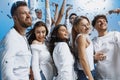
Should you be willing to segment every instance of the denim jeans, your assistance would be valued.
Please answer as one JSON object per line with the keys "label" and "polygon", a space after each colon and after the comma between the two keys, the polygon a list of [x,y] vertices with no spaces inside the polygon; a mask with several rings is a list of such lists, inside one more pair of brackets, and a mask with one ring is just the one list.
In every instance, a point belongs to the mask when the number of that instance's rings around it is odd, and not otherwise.
{"label": "denim jeans", "polygon": [[[83,70],[78,70],[78,79],[76,80],[88,80]],[[94,70],[92,71],[91,72],[94,79],[95,76],[95,70]]]}
{"label": "denim jeans", "polygon": [[40,73],[42,80],[46,80],[46,79],[42,71],[40,71]]}

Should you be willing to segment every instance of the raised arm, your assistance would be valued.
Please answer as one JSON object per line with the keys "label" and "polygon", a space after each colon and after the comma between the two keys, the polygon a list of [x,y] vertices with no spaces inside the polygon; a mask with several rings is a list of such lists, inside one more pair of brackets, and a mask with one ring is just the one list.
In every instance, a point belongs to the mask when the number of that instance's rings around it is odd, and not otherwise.
{"label": "raised arm", "polygon": [[107,12],[110,14],[115,13],[119,14],[120,12],[120,8],[112,10],[110,10]]}
{"label": "raised arm", "polygon": [[46,26],[48,27],[49,33],[50,33],[52,21],[51,23],[51,16],[49,4],[49,0],[45,0],[46,2],[45,1],[46,11]]}
{"label": "raised arm", "polygon": [[58,5],[59,4],[55,3],[55,12],[54,19],[55,23],[58,17]]}
{"label": "raised arm", "polygon": [[72,8],[72,6],[69,6],[66,11],[65,19],[66,18],[67,20],[69,13],[69,12]]}
{"label": "raised arm", "polygon": [[[70,24],[68,16],[69,16],[69,12],[72,8],[73,7],[69,6],[66,11],[65,20],[65,24],[67,27],[67,29],[71,29],[69,28],[70,26]],[[68,32],[71,33],[71,32],[72,31]]]}
{"label": "raised arm", "polygon": [[58,16],[57,20],[55,24],[55,26],[59,24],[61,22],[64,12],[66,1],[67,0],[63,0],[63,2],[60,10]]}

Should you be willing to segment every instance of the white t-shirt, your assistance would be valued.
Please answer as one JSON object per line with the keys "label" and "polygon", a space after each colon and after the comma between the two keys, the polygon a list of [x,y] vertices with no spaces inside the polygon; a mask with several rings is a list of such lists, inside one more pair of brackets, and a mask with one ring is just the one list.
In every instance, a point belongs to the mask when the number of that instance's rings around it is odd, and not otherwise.
{"label": "white t-shirt", "polygon": [[120,33],[118,32],[111,32],[107,33],[105,36],[99,37],[95,37],[93,40],[95,51],[95,52],[100,51],[104,52],[106,56],[106,59],[102,61],[98,61],[98,63],[96,65],[97,76],[97,80],[120,80]]}

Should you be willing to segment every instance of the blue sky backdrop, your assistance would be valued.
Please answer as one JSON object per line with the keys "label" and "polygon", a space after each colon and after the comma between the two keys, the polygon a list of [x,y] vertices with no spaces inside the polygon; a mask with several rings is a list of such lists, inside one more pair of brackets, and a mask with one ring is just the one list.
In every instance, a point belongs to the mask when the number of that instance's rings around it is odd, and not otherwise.
{"label": "blue sky backdrop", "polygon": [[[73,8],[70,12],[70,13],[74,13],[73,12],[77,14],[78,15],[83,15],[87,16],[91,21],[95,15],[100,14],[107,14],[108,11],[114,9],[120,8],[120,0],[67,0],[67,1],[65,8],[66,11],[66,7],[67,8],[69,4],[73,6]],[[13,21],[10,14],[10,10],[11,6],[14,1],[18,1],[16,0],[0,0],[0,40],[2,40],[2,39],[9,30],[13,25]],[[109,14],[107,15],[108,19],[108,21],[109,31],[115,30],[120,31],[120,14],[116,14],[117,13],[113,14]],[[55,9],[53,3],[57,3],[59,6],[59,10],[61,6],[63,0],[50,0],[50,3],[51,15],[53,18]],[[45,3],[44,1],[46,0],[35,0],[37,1],[39,6],[38,7],[42,9],[43,13],[43,17],[42,19],[44,22],[45,18]],[[96,36],[96,32],[95,29],[92,33],[92,37]],[[62,23],[64,23],[65,18],[63,15],[63,18],[61,22]],[[28,0],[24,0],[27,1],[28,3]],[[64,14],[65,16],[65,11]]]}

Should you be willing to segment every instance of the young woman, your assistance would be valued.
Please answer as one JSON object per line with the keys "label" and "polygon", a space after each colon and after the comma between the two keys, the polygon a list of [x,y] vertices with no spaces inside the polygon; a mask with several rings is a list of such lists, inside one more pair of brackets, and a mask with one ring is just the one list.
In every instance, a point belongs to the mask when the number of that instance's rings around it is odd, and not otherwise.
{"label": "young woman", "polygon": [[74,53],[75,51],[75,56],[77,57],[77,61],[78,75],[78,80],[94,80],[92,74],[94,69],[93,54],[93,45],[89,37],[89,34],[91,29],[90,22],[88,18],[84,16],[78,16],[77,18],[76,16],[73,26],[72,30],[73,46],[74,51],[75,49]]}
{"label": "young woman", "polygon": [[50,43],[52,44],[51,48],[53,48],[52,50],[53,54],[53,58],[55,65],[56,66],[58,75],[57,74],[56,80],[76,80],[75,77],[74,69],[73,64],[74,66],[74,60],[73,55],[72,55],[69,47],[67,43],[68,39],[68,32],[66,26],[62,24],[60,24],[55,27],[54,28],[52,33],[51,34],[51,38]]}
{"label": "young woman", "polygon": [[34,78],[36,80],[52,80],[54,75],[53,66],[53,62],[49,51],[48,50],[47,46],[46,45],[46,40],[45,42],[46,38],[47,34],[48,34],[48,30],[45,24],[46,23],[41,22],[43,21],[38,21],[34,26],[32,30],[28,32],[28,35],[26,36],[30,37],[28,39],[30,45],[31,43],[32,57],[32,67]]}

